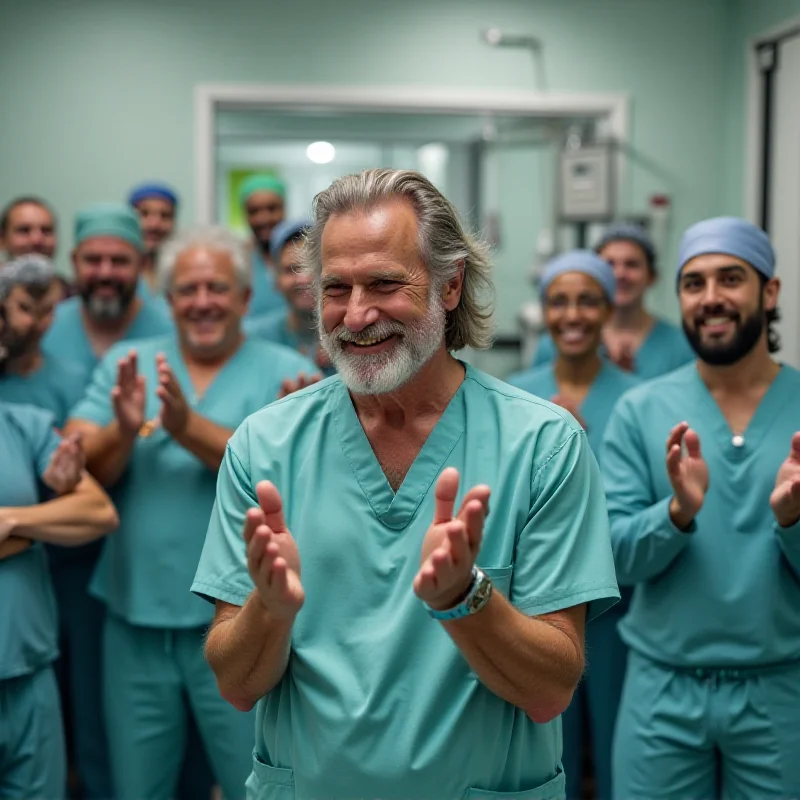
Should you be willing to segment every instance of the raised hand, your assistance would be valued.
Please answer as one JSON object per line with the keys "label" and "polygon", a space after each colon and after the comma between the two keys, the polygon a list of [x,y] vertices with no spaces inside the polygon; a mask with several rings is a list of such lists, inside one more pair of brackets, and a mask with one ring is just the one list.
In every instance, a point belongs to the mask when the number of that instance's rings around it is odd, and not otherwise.
{"label": "raised hand", "polygon": [[292,620],[302,607],[305,597],[300,578],[300,563],[299,552],[295,541],[285,524],[281,499],[276,487],[270,481],[261,481],[255,486],[260,508],[249,509],[245,522],[244,537],[247,547],[247,560],[249,573],[264,606],[274,617]]}
{"label": "raised hand", "polygon": [[438,479],[435,490],[436,505],[434,519],[423,541],[421,556],[421,567],[414,580],[413,587],[417,596],[433,608],[444,610],[456,605],[468,591],[472,579],[471,572],[481,545],[484,521],[487,514],[490,491],[489,486],[479,485],[474,487],[465,495],[457,517],[453,517],[454,507],[459,485],[459,472],[453,467],[444,469]]}
{"label": "raised hand", "polygon": [[178,436],[184,431],[188,422],[191,410],[180,385],[164,354],[158,354],[156,358],[157,372],[159,384],[155,393],[162,403],[159,415],[161,425],[171,436]]}
{"label": "raised hand", "polygon": [[789,455],[779,469],[776,479],[775,487],[770,498],[770,503],[776,520],[781,527],[789,527],[800,521],[800,432],[796,432],[792,438]]}
{"label": "raised hand", "polygon": [[63,495],[73,491],[82,479],[85,463],[85,459],[81,444],[81,433],[74,433],[61,441],[51,457],[48,467],[42,476],[42,482],[59,495]]}
{"label": "raised hand", "polygon": [[301,372],[295,380],[287,379],[283,381],[277,399],[282,399],[290,394],[312,385],[317,382],[323,379],[322,373],[314,373],[308,376]]}
{"label": "raised hand", "polygon": [[609,351],[609,358],[616,366],[625,371],[630,372],[634,371],[635,365],[635,355],[634,350],[631,344],[627,342],[622,342],[616,352]]}
{"label": "raised hand", "polygon": [[[702,507],[709,484],[709,474],[708,467],[701,454],[699,436],[689,426],[688,422],[683,422],[673,428],[668,438],[666,446],[666,464],[668,476],[674,493],[669,509],[671,519],[678,528],[687,529]],[[686,453],[682,452],[684,442],[686,447]]]}
{"label": "raised hand", "polygon": [[579,412],[579,405],[562,394],[558,394],[551,397],[551,402],[567,410],[578,422],[586,431],[588,427]]}
{"label": "raised hand", "polygon": [[127,356],[119,360],[117,383],[112,389],[111,394],[112,406],[120,427],[124,433],[133,436],[137,435],[144,422],[146,398],[145,378],[137,373],[137,356],[135,351],[131,350]]}

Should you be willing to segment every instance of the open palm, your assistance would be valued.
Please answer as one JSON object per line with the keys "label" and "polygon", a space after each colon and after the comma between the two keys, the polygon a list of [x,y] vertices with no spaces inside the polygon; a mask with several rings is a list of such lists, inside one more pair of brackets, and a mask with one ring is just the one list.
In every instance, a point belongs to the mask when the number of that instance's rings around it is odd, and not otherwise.
{"label": "open palm", "polygon": [[709,469],[701,453],[699,435],[689,427],[688,423],[684,422],[673,428],[667,441],[667,454],[666,461],[668,474],[673,490],[675,499],[682,513],[689,519],[693,519],[702,507],[709,485]]}
{"label": "open palm", "polygon": [[146,396],[146,386],[144,377],[138,374],[136,353],[132,350],[129,355],[119,360],[117,382],[111,393],[112,402],[116,417],[120,426],[126,433],[133,434],[137,433],[144,423]]}

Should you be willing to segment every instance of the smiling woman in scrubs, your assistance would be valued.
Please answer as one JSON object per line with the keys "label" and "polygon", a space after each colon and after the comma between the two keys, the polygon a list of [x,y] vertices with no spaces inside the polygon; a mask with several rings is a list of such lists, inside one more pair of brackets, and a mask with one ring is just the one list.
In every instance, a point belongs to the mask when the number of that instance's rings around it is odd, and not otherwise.
{"label": "smiling woman in scrubs", "polygon": [[[694,356],[682,330],[652,314],[645,308],[645,294],[657,278],[655,250],[652,243],[643,230],[635,225],[614,225],[607,230],[595,248],[596,253],[611,264],[616,282],[613,312],[604,326],[602,354],[621,368],[645,380],[670,372],[690,361]],[[540,340],[533,362],[533,367],[548,363],[555,358],[556,353],[551,336],[545,335]]]}
{"label": "smiling woman in scrubs", "polygon": [[110,490],[120,512],[120,531],[105,547],[92,582],[92,592],[106,604],[105,650],[105,711],[116,796],[120,800],[171,798],[185,749],[187,714],[194,716],[216,778],[227,800],[243,797],[253,743],[253,719],[234,711],[220,698],[213,675],[202,655],[202,642],[212,609],[188,592],[214,500],[216,476],[229,437],[243,418],[277,398],[283,380],[314,371],[314,366],[295,351],[266,342],[243,338],[241,324],[250,294],[250,269],[243,246],[222,229],[186,230],[164,248],[159,271],[176,323],[177,335],[116,346],[104,358],[83,401],[74,410],[66,430],[84,433],[88,468]]}
{"label": "smiling woman in scrubs", "polygon": [[618,599],[600,476],[582,430],[565,411],[473,369],[449,354],[466,346],[486,347],[491,339],[489,264],[485,250],[464,232],[453,207],[425,177],[413,171],[375,170],[344,177],[318,196],[303,259],[314,279],[323,344],[339,374],[250,416],[231,439],[220,473],[216,503],[193,589],[218,606],[205,649],[223,695],[239,708],[259,707],[249,797],[286,800],[354,798],[453,800],[465,798],[561,798],[564,794],[559,715],[568,704],[583,669],[583,626]]}
{"label": "smiling woman in scrubs", "polygon": [[800,796],[800,445],[800,372],[773,359],[778,343],[770,326],[775,319],[780,286],[775,274],[775,255],[766,233],[749,223],[735,218],[716,218],[696,224],[684,234],[679,253],[677,284],[683,320],[698,362],[632,390],[619,401],[606,429],[602,456],[619,582],[635,585],[631,609],[619,628],[630,652],[614,747],[614,793],[617,798],[784,798]]}
{"label": "smiling woman in scrubs", "polygon": [[[0,591],[0,798],[55,798],[63,796],[66,779],[65,756],[59,696],[52,666],[58,655],[57,611],[42,542],[75,546],[111,532],[118,522],[112,503],[96,483],[83,472],[79,446],[75,441],[59,441],[51,414],[31,406],[0,402]],[[0,313],[0,348],[4,347],[4,324]],[[52,499],[42,502],[41,488],[51,491]]]}
{"label": "smiling woman in scrubs", "polygon": [[[540,289],[546,325],[557,351],[555,362],[510,377],[509,383],[535,395],[559,404],[571,412],[583,426],[593,452],[599,456],[604,430],[615,403],[624,392],[638,383],[636,379],[599,355],[603,327],[611,314],[616,287],[612,267],[592,251],[576,250],[564,254],[550,261],[542,276]],[[583,758],[584,727],[590,725],[597,799],[611,799],[611,745],[625,670],[626,650],[616,630],[617,625],[627,607],[628,597],[623,593],[622,601],[587,628],[587,654],[589,668],[562,720],[564,733],[564,763],[567,785],[567,799],[580,798]]]}

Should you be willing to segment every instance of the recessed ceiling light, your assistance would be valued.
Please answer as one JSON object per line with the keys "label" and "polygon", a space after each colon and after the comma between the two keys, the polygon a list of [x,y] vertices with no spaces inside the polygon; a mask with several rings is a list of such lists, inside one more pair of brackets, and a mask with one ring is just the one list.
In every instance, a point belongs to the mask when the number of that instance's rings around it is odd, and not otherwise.
{"label": "recessed ceiling light", "polygon": [[310,144],[306,149],[307,157],[313,162],[319,164],[324,164],[329,163],[334,160],[335,154],[335,148],[331,143],[323,141],[319,141]]}

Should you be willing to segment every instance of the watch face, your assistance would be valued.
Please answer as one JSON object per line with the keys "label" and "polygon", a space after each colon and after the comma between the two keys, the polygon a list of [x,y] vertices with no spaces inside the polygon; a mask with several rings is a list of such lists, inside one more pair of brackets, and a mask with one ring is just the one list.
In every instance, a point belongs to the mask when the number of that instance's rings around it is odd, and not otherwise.
{"label": "watch face", "polygon": [[479,583],[475,590],[470,602],[470,613],[481,609],[487,603],[492,591],[492,582],[484,575],[482,575]]}

